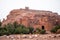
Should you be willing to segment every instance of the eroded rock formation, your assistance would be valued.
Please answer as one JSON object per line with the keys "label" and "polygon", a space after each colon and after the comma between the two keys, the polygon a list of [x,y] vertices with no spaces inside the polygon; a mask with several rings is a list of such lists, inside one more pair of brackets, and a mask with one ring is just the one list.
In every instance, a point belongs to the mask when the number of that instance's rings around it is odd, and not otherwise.
{"label": "eroded rock formation", "polygon": [[20,8],[22,9],[15,9],[11,11],[9,15],[8,15],[6,20],[3,20],[2,25],[9,24],[7,23],[12,23],[16,21],[17,22],[20,24],[22,24],[26,26],[26,27],[31,26],[35,28],[38,28],[48,30],[52,29],[54,26],[60,24],[60,15],[59,15],[56,13],[50,11],[38,10],[29,9],[27,6],[25,9]]}

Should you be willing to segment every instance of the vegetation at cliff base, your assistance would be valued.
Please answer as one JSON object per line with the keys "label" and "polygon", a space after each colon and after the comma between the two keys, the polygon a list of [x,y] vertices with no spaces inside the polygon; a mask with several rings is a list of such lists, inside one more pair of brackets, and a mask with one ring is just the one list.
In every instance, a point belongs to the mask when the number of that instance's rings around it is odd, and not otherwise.
{"label": "vegetation at cliff base", "polygon": [[59,28],[60,30],[60,25],[56,25],[55,27],[51,29],[52,34],[53,33],[56,33]]}
{"label": "vegetation at cliff base", "polygon": [[[46,30],[37,28],[35,29],[32,27],[30,26],[28,27],[23,26],[25,25],[19,24],[16,22],[12,23],[14,24],[9,23],[6,25],[2,26],[2,23],[0,21],[0,36],[5,35],[18,34],[45,34],[46,32]],[[53,28],[51,30],[52,33],[56,33],[59,28],[60,30],[60,26],[58,25]]]}
{"label": "vegetation at cliff base", "polygon": [[[44,34],[45,32],[45,30],[40,30],[39,28],[33,29],[35,28],[28,26],[30,27],[25,27],[24,25],[20,24],[19,24],[16,22],[12,23],[14,24],[8,23],[7,25],[1,26],[2,24],[0,21],[0,36],[5,35],[18,34],[36,34],[34,33],[41,34],[39,33]],[[34,32],[34,30],[35,30],[35,31]]]}

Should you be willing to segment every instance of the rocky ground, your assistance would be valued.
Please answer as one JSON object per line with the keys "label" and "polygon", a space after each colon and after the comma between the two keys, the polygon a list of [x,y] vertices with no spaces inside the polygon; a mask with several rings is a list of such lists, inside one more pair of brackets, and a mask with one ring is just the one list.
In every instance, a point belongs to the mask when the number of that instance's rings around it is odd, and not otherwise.
{"label": "rocky ground", "polygon": [[60,34],[31,34],[33,35],[29,34],[30,35],[26,34],[27,35],[22,34],[24,35],[13,35],[5,36],[7,35],[1,36],[0,35],[0,40],[60,40]]}

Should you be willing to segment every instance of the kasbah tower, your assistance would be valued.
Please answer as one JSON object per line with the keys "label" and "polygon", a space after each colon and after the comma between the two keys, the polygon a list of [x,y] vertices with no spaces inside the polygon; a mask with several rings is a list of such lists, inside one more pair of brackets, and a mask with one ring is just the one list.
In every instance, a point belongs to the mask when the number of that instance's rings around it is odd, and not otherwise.
{"label": "kasbah tower", "polygon": [[34,29],[38,28],[47,30],[47,31],[51,30],[54,26],[59,25],[60,25],[60,15],[57,14],[59,13],[52,12],[50,11],[38,10],[29,9],[29,7],[25,7],[25,9],[19,8],[21,9],[15,9],[9,12],[11,13],[8,15],[6,20],[4,19],[3,18],[2,25],[6,25],[6,24],[15,22],[15,21],[19,24],[21,24],[27,27],[29,26],[34,27]]}

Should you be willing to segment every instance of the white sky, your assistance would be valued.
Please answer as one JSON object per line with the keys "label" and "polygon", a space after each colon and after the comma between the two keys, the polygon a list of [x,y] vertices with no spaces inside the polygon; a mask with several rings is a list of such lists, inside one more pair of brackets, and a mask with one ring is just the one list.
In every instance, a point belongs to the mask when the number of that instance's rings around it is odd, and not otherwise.
{"label": "white sky", "polygon": [[11,10],[16,9],[25,8],[23,7],[27,6],[31,9],[46,10],[56,12],[60,14],[60,0],[0,0],[0,18],[2,21],[3,18],[7,18],[6,17],[9,13]]}

